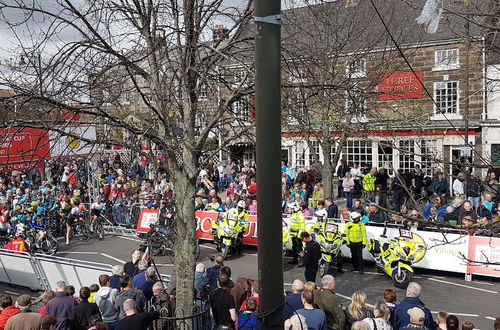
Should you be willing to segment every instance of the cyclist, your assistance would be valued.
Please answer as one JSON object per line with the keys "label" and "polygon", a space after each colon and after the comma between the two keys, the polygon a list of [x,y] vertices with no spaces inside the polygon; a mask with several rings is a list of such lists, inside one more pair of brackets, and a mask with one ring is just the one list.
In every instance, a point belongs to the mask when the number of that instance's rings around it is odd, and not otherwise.
{"label": "cyclist", "polygon": [[75,202],[67,218],[66,225],[66,245],[70,245],[70,235],[72,228],[76,222],[81,221],[83,222],[83,212],[80,206],[80,202]]}
{"label": "cyclist", "polygon": [[97,223],[99,215],[100,216],[101,216],[105,209],[106,205],[102,199],[103,198],[99,197],[96,202],[92,203],[90,208],[92,217],[91,220],[91,231],[93,231],[93,225]]}

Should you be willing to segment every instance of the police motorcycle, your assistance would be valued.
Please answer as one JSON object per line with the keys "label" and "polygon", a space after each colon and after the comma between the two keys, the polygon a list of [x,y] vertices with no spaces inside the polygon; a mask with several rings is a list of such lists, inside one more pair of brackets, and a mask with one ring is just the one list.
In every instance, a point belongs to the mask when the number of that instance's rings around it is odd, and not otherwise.
{"label": "police motorcycle", "polygon": [[237,203],[237,209],[231,209],[222,216],[219,215],[226,210],[223,208],[218,208],[219,213],[216,220],[212,223],[212,233],[217,250],[222,252],[222,256],[225,260],[231,251],[239,248],[242,243],[242,237],[248,223],[247,217],[243,216],[243,220],[241,217],[243,212],[245,212],[246,205],[245,201],[241,200]]}
{"label": "police motorcycle", "polygon": [[391,238],[387,238],[387,222],[383,232],[379,239],[370,239],[367,248],[374,258],[377,266],[384,272],[391,277],[395,286],[399,288],[406,288],[412,280],[414,272],[411,265],[418,262],[425,256],[426,246],[422,238],[417,234],[405,229],[399,229],[399,236]]}
{"label": "police motorcycle", "polygon": [[317,228],[314,229],[313,238],[320,246],[322,255],[319,264],[319,273],[321,278],[328,273],[331,267],[332,263],[336,264],[338,273],[344,272],[342,270],[342,254],[340,249],[343,244],[343,234],[340,236],[338,225],[331,219],[319,220]]}

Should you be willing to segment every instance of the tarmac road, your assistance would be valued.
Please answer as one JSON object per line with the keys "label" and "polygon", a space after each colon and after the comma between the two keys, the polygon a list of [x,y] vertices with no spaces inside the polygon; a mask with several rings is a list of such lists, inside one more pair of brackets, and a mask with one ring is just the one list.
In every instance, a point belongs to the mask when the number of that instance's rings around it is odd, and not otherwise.
{"label": "tarmac road", "polygon": [[[414,279],[423,286],[423,293],[421,298],[427,306],[434,312],[443,310],[458,316],[461,321],[468,320],[474,323],[477,329],[492,329],[494,318],[500,316],[500,280],[489,278],[475,279],[471,282],[465,282],[463,274],[458,274],[427,271],[417,269]],[[103,241],[93,239],[88,242],[73,241],[69,246],[64,245],[64,241],[60,241],[60,249],[57,256],[110,264],[122,264],[130,259],[130,252],[141,244],[139,239],[120,236],[107,236]],[[364,290],[368,296],[368,303],[373,304],[379,300],[383,300],[383,291],[388,288],[395,289],[399,301],[404,298],[404,290],[395,288],[388,276],[377,272],[373,265],[366,266],[364,276],[348,270],[352,268],[349,263],[344,262],[344,274],[333,274],[337,281],[337,294],[344,299],[345,304],[349,304],[349,297],[357,290]],[[257,249],[253,247],[246,247],[242,256],[234,256],[224,263],[232,268],[232,277],[235,279],[241,276],[257,280]],[[288,265],[289,258],[285,258],[284,284],[286,290],[290,290],[290,285],[296,278],[304,280],[303,269]],[[212,265],[209,258],[217,253],[213,244],[206,242],[202,246],[199,260],[208,266]],[[160,272],[166,274],[173,274],[172,259],[164,256],[154,258]],[[30,290],[18,287],[11,287],[5,284],[0,284],[0,292],[9,294],[30,292]],[[320,285],[320,280],[318,276],[316,284]],[[32,295],[37,296],[37,292],[31,292]]]}

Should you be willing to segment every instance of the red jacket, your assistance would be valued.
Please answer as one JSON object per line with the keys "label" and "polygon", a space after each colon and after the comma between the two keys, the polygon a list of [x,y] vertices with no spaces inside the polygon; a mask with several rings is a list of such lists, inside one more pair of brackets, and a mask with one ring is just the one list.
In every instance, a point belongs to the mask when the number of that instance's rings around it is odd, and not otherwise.
{"label": "red jacket", "polygon": [[20,310],[17,308],[13,306],[8,306],[8,307],[2,310],[0,314],[0,330],[3,330],[5,327],[7,321],[10,317],[15,315],[19,313]]}

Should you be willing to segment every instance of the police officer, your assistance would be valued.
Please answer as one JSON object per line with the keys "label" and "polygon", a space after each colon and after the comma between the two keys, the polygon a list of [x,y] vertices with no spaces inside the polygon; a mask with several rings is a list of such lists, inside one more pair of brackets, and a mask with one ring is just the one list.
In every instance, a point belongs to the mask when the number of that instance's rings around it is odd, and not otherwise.
{"label": "police officer", "polygon": [[366,246],[367,242],[367,237],[365,225],[361,221],[361,214],[357,212],[351,212],[350,215],[351,220],[346,224],[345,229],[345,239],[346,245],[350,248],[353,267],[353,271],[359,271],[360,274],[363,274],[363,266],[362,249]]}
{"label": "police officer", "polygon": [[305,223],[305,217],[301,210],[300,204],[296,203],[289,203],[288,207],[291,213],[289,219],[290,236],[292,241],[292,253],[293,259],[288,264],[298,264],[298,254],[302,249],[302,244],[301,240],[299,236],[300,233],[306,230]]}
{"label": "police officer", "polygon": [[240,256],[242,253],[242,247],[243,233],[247,230],[249,223],[249,213],[246,209],[246,204],[244,200],[240,200],[237,204],[237,207],[229,210],[227,215],[232,214],[236,215],[238,221],[242,228],[238,235],[239,239],[239,243],[237,247],[237,252]]}

